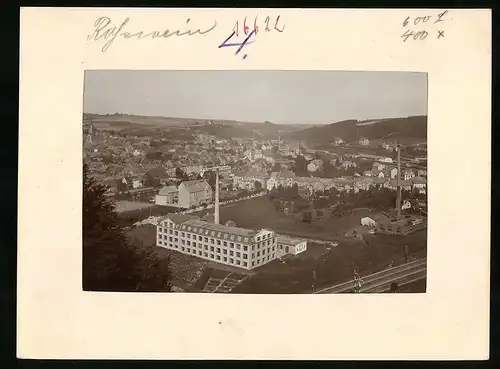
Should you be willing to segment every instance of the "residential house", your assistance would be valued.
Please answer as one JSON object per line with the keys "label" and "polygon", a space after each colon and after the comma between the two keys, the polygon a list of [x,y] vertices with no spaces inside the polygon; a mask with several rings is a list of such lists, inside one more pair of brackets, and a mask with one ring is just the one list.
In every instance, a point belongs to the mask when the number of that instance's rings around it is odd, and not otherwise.
{"label": "residential house", "polygon": [[193,174],[197,175],[198,174],[203,170],[203,166],[201,165],[189,165],[181,168],[180,169],[185,173],[188,175],[192,175]]}
{"label": "residential house", "polygon": [[235,173],[233,179],[233,185],[235,188],[246,189],[252,191],[256,190],[255,186],[255,182],[260,182],[262,189],[266,188],[267,184],[268,176],[265,172],[254,169],[250,169],[249,171],[245,172]]}
{"label": "residential house", "polygon": [[137,177],[133,177],[131,178],[132,184],[132,188],[134,188],[134,189],[143,187],[143,182],[141,178]]}
{"label": "residential house", "polygon": [[359,139],[359,144],[365,146],[369,145],[370,142],[369,142],[368,138],[364,137]]}
{"label": "residential house", "polygon": [[366,227],[374,227],[376,225],[376,221],[369,217],[364,217],[360,219],[361,226]]}
{"label": "residential house", "polygon": [[178,206],[178,188],[173,185],[169,185],[171,186],[167,186],[163,187],[155,197],[155,204],[159,205],[170,206]]}
{"label": "residential house", "polygon": [[356,178],[354,183],[355,187],[361,190],[369,190],[373,182],[373,178],[368,176],[363,176],[365,177]]}
{"label": "residential house", "polygon": [[389,179],[387,178],[381,177],[377,177],[373,179],[373,185],[375,186],[382,187],[386,187],[383,185],[389,181]]}
{"label": "residential house", "polygon": [[285,187],[292,187],[295,182],[296,178],[295,174],[293,172],[287,171],[283,171],[285,172],[273,172],[270,177],[267,181],[266,187],[269,191],[280,186]]}
{"label": "residential house", "polygon": [[[411,191],[412,187],[412,181],[410,180],[401,180],[400,183],[401,188],[404,190],[406,190]],[[397,188],[397,179],[392,179],[385,183],[383,187],[390,188],[388,189],[396,190]]]}
{"label": "residential house", "polygon": [[352,167],[352,168],[356,168],[357,166],[358,165],[354,162],[350,160],[345,160],[343,161],[342,161],[340,166],[345,170]]}
{"label": "residential house", "polygon": [[324,183],[319,180],[317,179],[319,178],[309,177],[297,177],[295,181],[299,189],[306,190],[311,194],[318,191],[324,191],[325,189]]}
{"label": "residential house", "polygon": [[419,191],[419,193],[424,194],[426,193],[426,182],[427,182],[426,178],[417,176],[418,177],[414,177],[412,180],[413,189],[418,189]]}
{"label": "residential house", "polygon": [[335,141],[335,145],[340,145],[344,143],[343,139],[341,138],[335,138],[334,143]]}
{"label": "residential house", "polygon": [[419,169],[417,173],[417,176],[420,177],[427,177],[427,170],[421,169]]}
{"label": "residential house", "polygon": [[410,180],[415,177],[415,174],[413,170],[406,170],[403,172],[403,176],[404,180]]}
{"label": "residential house", "polygon": [[409,210],[411,208],[411,204],[408,200],[404,200],[401,206],[401,209],[404,210]]}
{"label": "residential house", "polygon": [[180,184],[178,190],[178,200],[179,206],[185,208],[189,208],[194,206],[198,206],[205,203],[210,203],[212,200],[212,189],[206,180],[193,180],[191,181],[185,181]]}
{"label": "residential house", "polygon": [[307,165],[307,170],[311,172],[321,171],[323,168],[323,164],[322,160],[317,159],[312,161]]}
{"label": "residential house", "polygon": [[388,151],[392,152],[394,149],[394,144],[385,142],[383,143],[382,144],[382,148],[383,148]]}
{"label": "residential house", "polygon": [[390,171],[390,177],[391,179],[396,178],[398,170],[396,169],[398,168],[392,168]]}
{"label": "residential house", "polygon": [[385,158],[380,158],[379,161],[383,163],[388,163],[392,164],[393,163],[393,159],[389,157],[383,157]]}
{"label": "residential house", "polygon": [[374,162],[372,166],[372,172],[373,170],[377,171],[381,171],[385,169],[386,165],[379,162]]}

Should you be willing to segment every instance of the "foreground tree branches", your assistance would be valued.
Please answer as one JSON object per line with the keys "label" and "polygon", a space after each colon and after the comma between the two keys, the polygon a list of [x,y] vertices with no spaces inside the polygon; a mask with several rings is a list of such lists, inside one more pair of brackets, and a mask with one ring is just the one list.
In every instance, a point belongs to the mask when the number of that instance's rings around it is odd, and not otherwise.
{"label": "foreground tree branches", "polygon": [[107,189],[104,185],[98,183],[88,175],[87,168],[84,164],[83,173],[83,289],[97,291],[118,291],[122,292],[133,291],[156,292],[171,292],[171,275],[169,267],[169,260],[159,259],[154,250],[154,245],[142,246],[136,241],[129,240],[120,226],[113,205],[105,196]]}

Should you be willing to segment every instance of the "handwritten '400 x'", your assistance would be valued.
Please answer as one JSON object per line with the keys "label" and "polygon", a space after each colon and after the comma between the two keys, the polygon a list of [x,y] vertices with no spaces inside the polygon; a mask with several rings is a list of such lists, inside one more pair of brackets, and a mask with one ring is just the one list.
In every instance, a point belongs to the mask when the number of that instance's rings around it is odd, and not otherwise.
{"label": "handwritten '400 x'", "polygon": [[[251,38],[259,32],[260,28],[258,24],[258,14],[254,19],[252,32],[247,24],[247,17],[244,18],[243,25],[243,33],[248,36],[241,42],[236,42],[228,43],[234,36],[238,37],[239,35],[240,26],[239,21],[236,22],[229,37],[222,42],[219,46],[219,48],[228,47],[238,47],[236,51],[235,50],[235,55],[238,55],[245,46],[255,42],[256,41],[250,41]],[[274,23],[274,27],[270,29],[269,24],[272,19],[268,16],[264,20],[265,26],[264,31],[269,32],[275,30],[282,33],[285,27],[283,24],[280,29],[279,23],[280,19],[280,15],[278,15]],[[243,59],[247,58],[247,54],[244,54]]]}

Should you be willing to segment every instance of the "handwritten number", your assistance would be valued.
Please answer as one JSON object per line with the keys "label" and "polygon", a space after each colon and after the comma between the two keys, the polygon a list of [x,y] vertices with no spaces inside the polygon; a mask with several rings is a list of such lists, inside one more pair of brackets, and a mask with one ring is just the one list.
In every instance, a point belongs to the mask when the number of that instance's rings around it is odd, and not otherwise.
{"label": "handwritten number", "polygon": [[269,29],[269,24],[270,18],[268,15],[265,20],[266,25],[265,30],[267,32],[271,31],[270,27]]}
{"label": "handwritten number", "polygon": [[244,22],[244,27],[243,27],[245,35],[248,35],[249,29],[249,28],[246,23],[247,19],[247,18],[245,15]]}
{"label": "handwritten number", "polygon": [[283,32],[284,28],[284,25],[281,30],[276,26],[278,26],[279,18],[280,20],[280,16],[279,14],[276,20],[276,22],[274,28],[274,29],[280,32]]}
{"label": "handwritten number", "polygon": [[408,24],[408,20],[409,22],[410,17],[408,17],[404,20],[403,25],[403,27],[406,27]]}
{"label": "handwritten number", "polygon": [[228,42],[235,34],[234,30],[229,37],[221,43],[218,47],[220,48],[225,47],[238,46],[238,48],[235,53],[236,56],[243,48],[245,46],[254,42],[255,41],[249,41],[249,40],[254,33],[255,31],[250,32],[250,33],[243,42],[239,43],[228,43]]}
{"label": "handwritten number", "polygon": [[408,30],[406,30],[404,34],[401,37],[403,38],[403,42],[405,42],[409,39],[407,38],[413,37],[413,40],[423,40],[428,36],[428,32],[426,31],[420,31],[416,32]]}
{"label": "handwritten number", "polygon": [[409,37],[413,35],[414,32],[412,31],[406,30],[404,34],[401,37],[403,38],[403,42],[406,42]]}
{"label": "handwritten number", "polygon": [[239,35],[239,31],[238,33],[239,26],[239,23],[238,20],[232,30],[238,38]]}
{"label": "handwritten number", "polygon": [[430,16],[426,16],[422,17],[416,17],[414,20],[414,25],[418,25],[420,22],[424,23],[428,21],[430,18]]}
{"label": "handwritten number", "polygon": [[258,14],[255,16],[254,23],[254,28],[255,34],[256,36],[259,30],[259,28],[257,24]]}

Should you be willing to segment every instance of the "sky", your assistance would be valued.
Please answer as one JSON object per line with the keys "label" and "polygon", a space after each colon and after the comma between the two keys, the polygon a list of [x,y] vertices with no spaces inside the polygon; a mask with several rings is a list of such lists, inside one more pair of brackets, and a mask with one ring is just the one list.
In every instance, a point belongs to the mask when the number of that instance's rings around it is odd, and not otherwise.
{"label": "sky", "polygon": [[348,119],[372,119],[402,117],[427,114],[427,74],[407,72],[355,72],[333,71],[124,71],[108,70],[104,71],[86,71],[84,85],[84,112],[102,114],[123,113],[137,115],[173,117],[200,119],[222,119],[255,122],[269,121],[280,124],[327,124]]}

